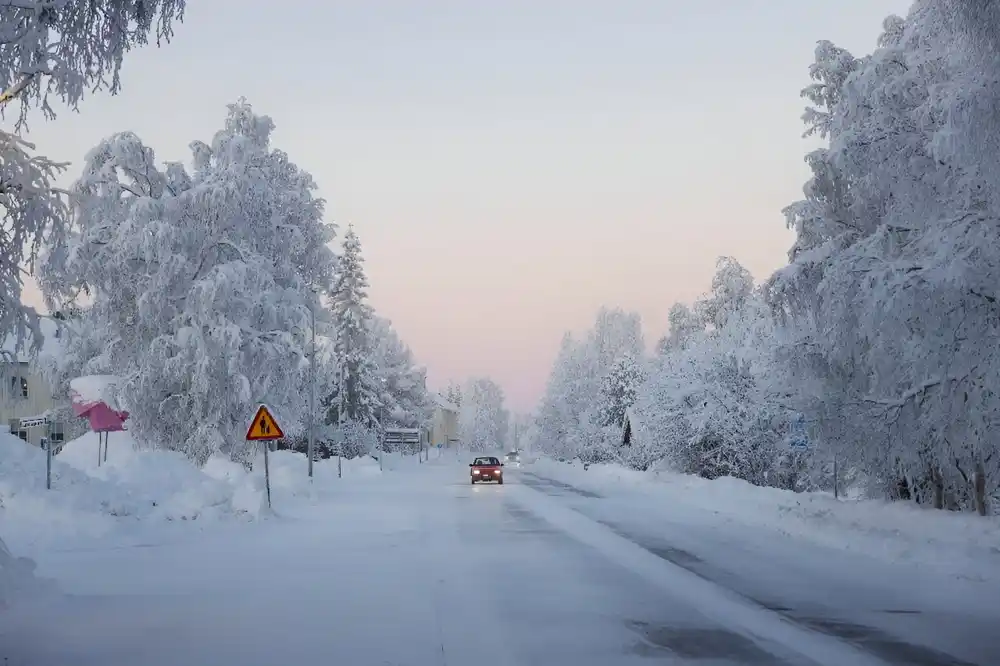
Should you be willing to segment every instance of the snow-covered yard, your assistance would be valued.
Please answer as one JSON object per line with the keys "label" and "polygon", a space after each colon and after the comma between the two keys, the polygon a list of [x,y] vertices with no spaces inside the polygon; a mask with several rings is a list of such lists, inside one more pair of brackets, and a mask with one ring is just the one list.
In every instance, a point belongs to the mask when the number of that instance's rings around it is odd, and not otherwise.
{"label": "snow-covered yard", "polygon": [[[30,557],[53,548],[67,548],[99,539],[128,540],[150,530],[167,529],[172,522],[191,523],[194,529],[211,529],[221,522],[254,520],[268,516],[262,459],[257,461],[252,472],[222,457],[212,457],[201,470],[178,452],[159,450],[136,450],[129,432],[110,432],[107,461],[99,465],[97,435],[89,434],[68,443],[53,460],[51,490],[45,490],[46,453],[9,434],[0,434],[0,535],[14,554]],[[315,466],[315,484],[308,484],[305,457],[285,450],[269,454],[272,501],[276,511],[291,501],[313,501],[337,474],[336,459],[319,461]],[[342,482],[349,483],[380,474],[378,462],[370,457],[344,461]],[[386,466],[398,464],[395,459],[387,459]]]}

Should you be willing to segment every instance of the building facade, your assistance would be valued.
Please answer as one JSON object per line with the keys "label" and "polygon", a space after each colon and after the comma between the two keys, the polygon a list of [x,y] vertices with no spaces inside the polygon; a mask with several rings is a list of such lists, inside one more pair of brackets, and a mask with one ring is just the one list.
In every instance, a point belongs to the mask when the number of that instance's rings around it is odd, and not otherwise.
{"label": "building facade", "polygon": [[457,446],[459,439],[458,423],[459,419],[459,408],[436,392],[431,395],[435,402],[430,435],[430,445],[444,448]]}
{"label": "building facade", "polygon": [[[28,425],[47,415],[57,406],[57,400],[48,381],[41,372],[38,359],[29,357],[26,352],[15,352],[15,340],[8,338],[0,348],[6,353],[0,354],[0,428],[8,428],[11,433],[36,446],[41,445],[41,438],[47,436],[55,443],[61,443],[64,438],[64,428],[62,422],[53,422],[42,425]],[[53,354],[60,344],[60,328],[53,319],[42,317],[41,330],[46,339],[38,358]]]}

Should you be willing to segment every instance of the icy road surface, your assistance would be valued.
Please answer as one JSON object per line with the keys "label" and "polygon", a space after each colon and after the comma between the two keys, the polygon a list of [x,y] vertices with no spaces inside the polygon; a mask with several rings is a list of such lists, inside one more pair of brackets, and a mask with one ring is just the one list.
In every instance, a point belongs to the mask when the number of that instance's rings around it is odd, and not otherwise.
{"label": "icy road surface", "polygon": [[1000,642],[993,622],[962,602],[968,591],[957,585],[950,597],[921,592],[921,581],[788,540],[778,543],[755,534],[699,528],[697,522],[639,521],[627,505],[520,469],[509,469],[506,485],[469,485],[465,464],[444,460],[386,473],[383,477],[337,489],[313,502],[276,497],[278,517],[256,524],[218,524],[201,533],[191,526],[152,529],[143,540],[51,553],[39,558],[39,574],[57,579],[66,596],[0,616],[0,658],[5,666],[244,666],[311,665],[392,666],[693,664],[699,666],[829,665],[986,666],[1000,664]]}

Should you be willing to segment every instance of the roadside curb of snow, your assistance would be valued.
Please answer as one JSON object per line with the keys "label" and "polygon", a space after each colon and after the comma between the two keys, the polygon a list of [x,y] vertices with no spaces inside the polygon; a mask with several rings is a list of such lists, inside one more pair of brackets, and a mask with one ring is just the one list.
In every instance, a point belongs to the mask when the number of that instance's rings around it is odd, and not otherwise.
{"label": "roadside curb of snow", "polygon": [[688,507],[694,511],[708,512],[721,522],[765,529],[790,539],[804,539],[817,545],[871,557],[890,562],[933,567],[945,575],[978,582],[1000,579],[1000,518],[941,512],[904,503],[835,499],[827,493],[801,493],[754,486],[744,481],[728,477],[712,480],[665,471],[638,472],[615,465],[592,465],[585,472],[581,465],[540,459],[538,471],[564,482],[598,492],[651,497],[651,506]]}

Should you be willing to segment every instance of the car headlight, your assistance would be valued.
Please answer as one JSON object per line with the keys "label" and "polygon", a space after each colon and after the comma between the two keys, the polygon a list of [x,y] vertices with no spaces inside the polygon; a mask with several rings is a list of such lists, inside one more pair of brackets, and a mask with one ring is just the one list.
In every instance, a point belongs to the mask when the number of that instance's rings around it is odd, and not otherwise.
{"label": "car headlight", "polygon": [[480,474],[480,471],[478,470],[473,470],[473,474]]}

